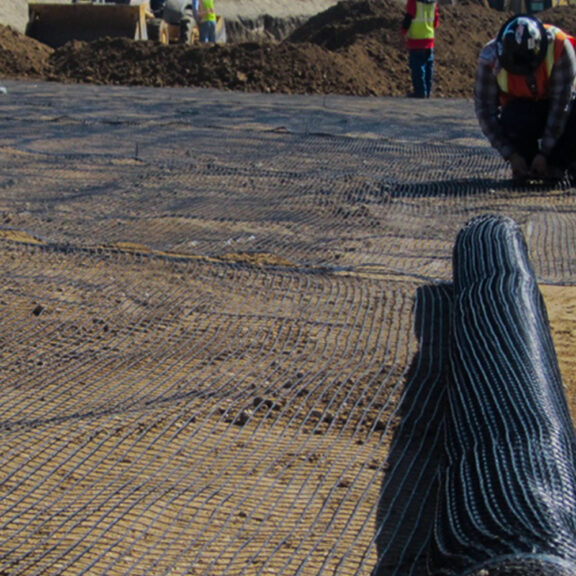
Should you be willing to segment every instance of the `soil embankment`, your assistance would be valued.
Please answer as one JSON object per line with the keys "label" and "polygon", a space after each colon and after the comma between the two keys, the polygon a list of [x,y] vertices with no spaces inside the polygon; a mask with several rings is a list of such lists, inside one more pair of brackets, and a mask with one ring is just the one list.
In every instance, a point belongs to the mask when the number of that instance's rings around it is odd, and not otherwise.
{"label": "soil embankment", "polygon": [[[45,79],[50,81],[143,86],[191,86],[243,91],[294,94],[340,94],[366,96],[402,96],[411,90],[405,51],[398,31],[403,11],[400,3],[393,0],[346,0],[312,17],[281,41],[231,42],[225,45],[207,46],[164,46],[151,42],[136,42],[125,39],[104,39],[91,43],[73,42],[55,51],[7,27],[0,27],[0,76],[21,79]],[[441,6],[441,22],[437,35],[435,97],[470,97],[478,52],[508,16],[472,2]],[[553,9],[542,14],[542,19],[576,33],[576,12],[570,7]]]}

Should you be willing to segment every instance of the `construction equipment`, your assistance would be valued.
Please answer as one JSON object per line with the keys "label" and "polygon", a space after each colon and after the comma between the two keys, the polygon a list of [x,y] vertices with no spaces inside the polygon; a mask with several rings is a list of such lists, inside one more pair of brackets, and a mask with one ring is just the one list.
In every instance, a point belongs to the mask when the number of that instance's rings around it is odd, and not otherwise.
{"label": "construction equipment", "polygon": [[177,42],[189,44],[198,40],[198,29],[194,17],[193,9],[190,0],[150,0],[150,7],[153,14],[152,18],[148,20],[147,29],[149,39],[158,41],[162,44],[167,44]]}
{"label": "construction equipment", "polygon": [[[176,42],[193,43],[199,40],[198,27],[194,15],[192,0],[150,0],[154,18],[148,22],[148,38],[165,44]],[[227,39],[224,19],[218,14],[216,26],[216,43],[225,43]]]}
{"label": "construction equipment", "polygon": [[[55,3],[29,2],[29,19],[26,31],[27,35],[54,48],[59,47],[72,40],[77,40],[89,42],[105,37],[121,37],[137,40],[153,40],[164,44],[177,43],[193,43],[198,41],[198,30],[193,15],[190,0],[166,0],[166,2],[155,2],[154,11],[149,0],[73,0],[72,3]],[[218,17],[217,27],[220,31],[217,41],[226,42],[224,19]]]}

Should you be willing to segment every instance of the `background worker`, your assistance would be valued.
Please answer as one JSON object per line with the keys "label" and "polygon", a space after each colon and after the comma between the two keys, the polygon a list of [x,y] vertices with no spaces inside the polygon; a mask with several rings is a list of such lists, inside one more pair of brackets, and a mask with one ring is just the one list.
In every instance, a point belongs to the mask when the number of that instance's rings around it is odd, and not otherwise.
{"label": "background worker", "polygon": [[214,0],[193,0],[193,9],[194,17],[198,25],[200,41],[215,43],[216,41],[216,24],[217,18],[214,6]]}
{"label": "background worker", "polygon": [[407,0],[404,18],[401,27],[401,32],[404,37],[409,58],[409,65],[411,72],[413,91],[412,96],[418,98],[429,98],[432,90],[434,65],[434,51],[435,29],[440,21],[437,0]]}
{"label": "background worker", "polygon": [[573,38],[558,28],[543,24],[536,16],[520,14],[511,18],[502,26],[497,36],[484,47],[479,57],[474,94],[476,115],[481,129],[492,145],[510,165],[514,179],[539,178],[561,178],[566,169],[574,170],[576,159],[576,106],[574,102],[576,90],[576,58]]}

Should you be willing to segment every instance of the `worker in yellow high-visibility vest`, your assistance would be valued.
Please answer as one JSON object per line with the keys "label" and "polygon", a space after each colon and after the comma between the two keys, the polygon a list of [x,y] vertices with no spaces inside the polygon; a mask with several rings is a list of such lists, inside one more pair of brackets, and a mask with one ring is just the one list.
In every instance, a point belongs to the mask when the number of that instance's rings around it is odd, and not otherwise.
{"label": "worker in yellow high-visibility vest", "polygon": [[216,26],[217,18],[214,6],[214,0],[193,0],[193,10],[195,19],[198,24],[200,40],[202,42],[216,42]]}
{"label": "worker in yellow high-visibility vest", "polygon": [[405,39],[409,57],[409,64],[412,78],[413,92],[411,96],[418,98],[429,98],[432,90],[434,63],[434,51],[435,29],[438,25],[439,19],[438,5],[436,0],[407,0],[404,18],[401,27],[401,32]]}

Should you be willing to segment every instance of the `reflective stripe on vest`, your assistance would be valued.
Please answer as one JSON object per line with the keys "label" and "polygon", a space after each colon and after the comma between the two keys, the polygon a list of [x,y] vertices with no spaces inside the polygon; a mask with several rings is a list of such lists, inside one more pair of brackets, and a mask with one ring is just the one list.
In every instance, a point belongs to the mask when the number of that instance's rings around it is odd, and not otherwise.
{"label": "reflective stripe on vest", "polygon": [[411,23],[406,35],[407,38],[421,40],[434,38],[434,26],[436,2],[427,3],[416,1],[416,14]]}
{"label": "reflective stripe on vest", "polygon": [[216,13],[214,9],[214,0],[200,0],[200,11],[199,9],[200,17],[202,22],[215,21],[217,20]]}
{"label": "reflective stripe on vest", "polygon": [[511,74],[502,68],[497,75],[497,79],[498,85],[503,94],[503,99],[514,98],[525,98],[537,100],[548,98],[549,81],[555,62],[560,56],[564,47],[564,41],[568,38],[574,44],[573,38],[569,36],[559,29],[549,25],[545,25],[546,29],[552,32],[552,41],[548,43],[546,55],[544,60],[535,71],[534,75],[535,83],[534,91],[531,90],[524,76]]}

